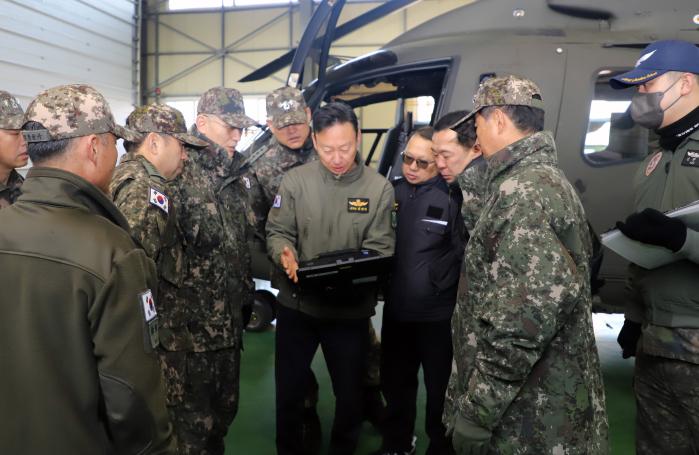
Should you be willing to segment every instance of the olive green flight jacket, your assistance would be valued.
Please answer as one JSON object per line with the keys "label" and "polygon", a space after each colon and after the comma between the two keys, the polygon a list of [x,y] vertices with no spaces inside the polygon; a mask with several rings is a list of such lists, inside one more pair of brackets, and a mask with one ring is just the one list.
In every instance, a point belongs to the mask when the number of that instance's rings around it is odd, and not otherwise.
{"label": "olive green flight jacket", "polygon": [[68,455],[173,453],[174,447],[158,360],[154,350],[157,334],[147,330],[153,327],[149,290],[155,291],[157,284],[154,264],[130,239],[127,222],[103,192],[78,176],[57,169],[34,168],[29,171],[22,195],[14,205],[0,211],[0,363],[0,454],[63,454]]}
{"label": "olive green flight jacket", "polygon": [[348,294],[332,298],[300,288],[289,280],[281,268],[280,256],[285,246],[289,247],[299,261],[310,260],[322,253],[346,249],[372,249],[383,255],[393,255],[395,235],[391,222],[391,216],[395,199],[392,185],[383,177],[361,163],[342,176],[335,176],[317,160],[287,171],[273,202],[266,225],[268,253],[276,267],[272,277],[272,285],[279,290],[278,300],[281,304],[318,318],[363,318],[373,315],[376,302],[376,290],[374,286],[358,287]]}
{"label": "olive green flight jacket", "polygon": [[[699,264],[699,233],[688,228],[687,240],[677,255],[679,260],[651,271],[632,264],[627,289],[626,318],[644,323],[641,345],[643,351],[649,354],[699,364]],[[660,149],[646,158],[639,168],[634,179],[635,199],[634,203],[636,212],[651,208],[662,211],[668,211],[699,200],[699,130],[690,135],[673,151]]]}

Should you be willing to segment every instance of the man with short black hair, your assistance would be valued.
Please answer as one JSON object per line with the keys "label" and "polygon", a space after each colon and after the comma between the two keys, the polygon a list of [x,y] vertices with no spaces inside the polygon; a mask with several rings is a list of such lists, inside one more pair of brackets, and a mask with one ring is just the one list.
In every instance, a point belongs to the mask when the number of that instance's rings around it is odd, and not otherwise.
{"label": "man with short black hair", "polygon": [[39,94],[29,105],[23,132],[34,167],[29,171],[22,195],[13,206],[0,211],[0,287],[4,296],[0,300],[0,338],[3,372],[0,376],[1,403],[0,453],[75,453],[121,453],[160,454],[176,452],[166,409],[164,390],[156,352],[158,345],[158,319],[155,303],[157,284],[154,263],[130,238],[128,223],[106,195],[117,157],[116,137],[135,141],[136,134],[115,124],[108,103],[96,90],[83,84],[54,87]]}
{"label": "man with short black hair", "polygon": [[[432,148],[436,165],[440,173],[447,183],[457,185],[461,189],[463,202],[461,212],[468,232],[472,231],[478,219],[484,198],[486,163],[482,156],[476,140],[475,123],[473,118],[460,123],[458,122],[468,115],[469,111],[455,111],[444,115],[435,123],[432,141]],[[458,127],[454,127],[458,123]]]}
{"label": "man with short black hair", "polygon": [[530,80],[510,75],[488,79],[480,85],[474,97],[474,110],[463,121],[475,116],[479,146],[488,164],[487,197],[482,213],[467,245],[453,323],[454,356],[457,368],[454,406],[445,418],[457,454],[519,453],[580,453],[603,455],[608,453],[607,426],[604,391],[592,324],[589,262],[592,246],[583,208],[578,196],[557,165],[555,145],[551,133],[542,131],[543,103],[538,87]]}
{"label": "man with short black hair", "polygon": [[15,202],[21,193],[21,186],[24,179],[15,169],[26,165],[28,161],[27,147],[20,130],[24,120],[24,114],[21,107],[15,98],[7,92],[0,90],[0,209],[8,206]]}
{"label": "man with short black hair", "polygon": [[618,338],[625,358],[636,355],[633,385],[636,397],[636,449],[638,454],[679,453],[686,454],[699,452],[699,392],[695,386],[699,368],[699,234],[694,226],[688,226],[680,219],[667,217],[662,213],[699,200],[699,48],[689,41],[665,40],[653,43],[643,50],[635,69],[611,78],[612,88],[636,87],[638,91],[631,100],[630,113],[636,123],[657,133],[660,147],[641,164],[634,179],[634,213],[618,226],[625,235],[640,242],[666,248],[674,253],[677,260],[662,267],[650,270],[631,264],[629,268],[625,322]]}
{"label": "man with short black hair", "polygon": [[394,234],[391,225],[391,215],[394,199],[393,189],[389,182],[361,162],[358,151],[360,136],[357,117],[349,106],[339,103],[331,103],[318,109],[313,116],[313,139],[319,160],[296,167],[285,174],[272,206],[267,223],[267,250],[276,266],[271,284],[280,290],[275,347],[277,418],[277,450],[280,455],[303,453],[301,428],[304,396],[308,379],[308,371],[315,351],[321,346],[331,378],[336,399],[335,415],[330,444],[330,454],[353,454],[356,448],[362,421],[362,387],[367,345],[367,325],[377,301],[377,289],[373,284],[349,287],[339,282],[336,288],[324,290],[300,289],[297,274],[299,261],[308,261],[322,253],[350,249],[372,249],[383,255],[392,255],[394,246]]}

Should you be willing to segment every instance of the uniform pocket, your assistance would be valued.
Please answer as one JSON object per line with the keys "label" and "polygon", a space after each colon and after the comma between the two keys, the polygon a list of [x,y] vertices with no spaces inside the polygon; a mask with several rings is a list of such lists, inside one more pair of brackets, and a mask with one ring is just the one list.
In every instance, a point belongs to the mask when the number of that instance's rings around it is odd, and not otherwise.
{"label": "uniform pocket", "polygon": [[448,231],[448,225],[446,221],[439,220],[433,219],[422,219],[418,221],[418,225],[419,229],[423,230],[429,233],[441,236],[445,236]]}

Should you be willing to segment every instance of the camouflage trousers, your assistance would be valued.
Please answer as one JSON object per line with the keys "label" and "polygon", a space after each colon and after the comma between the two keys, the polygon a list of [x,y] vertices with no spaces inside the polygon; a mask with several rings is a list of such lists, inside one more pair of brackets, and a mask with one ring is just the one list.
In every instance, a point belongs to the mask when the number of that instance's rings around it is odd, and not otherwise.
{"label": "camouflage trousers", "polygon": [[[381,345],[370,319],[368,325],[368,350],[364,382],[364,387],[380,387]],[[318,383],[312,370],[310,370],[310,375],[308,387],[304,401],[304,408],[316,408],[318,400]]]}
{"label": "camouflage trousers", "polygon": [[636,428],[636,446],[638,455],[693,455],[699,453],[699,380],[699,365],[678,360],[648,355],[641,352],[636,357],[634,376],[634,386],[637,407]]}
{"label": "camouflage trousers", "polygon": [[240,349],[236,347],[207,352],[161,352],[160,358],[166,384],[168,410],[178,442],[179,453],[183,455],[224,455],[224,438],[238,410],[239,393]]}

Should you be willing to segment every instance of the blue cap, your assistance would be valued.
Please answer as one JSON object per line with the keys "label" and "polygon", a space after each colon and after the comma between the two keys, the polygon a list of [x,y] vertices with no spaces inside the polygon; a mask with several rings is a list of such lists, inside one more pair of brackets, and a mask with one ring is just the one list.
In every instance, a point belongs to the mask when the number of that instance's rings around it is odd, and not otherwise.
{"label": "blue cap", "polygon": [[633,70],[616,76],[610,79],[610,86],[615,89],[621,89],[642,84],[658,77],[669,71],[687,72],[699,74],[699,47],[690,42],[678,40],[662,40],[649,44],[642,52]]}

